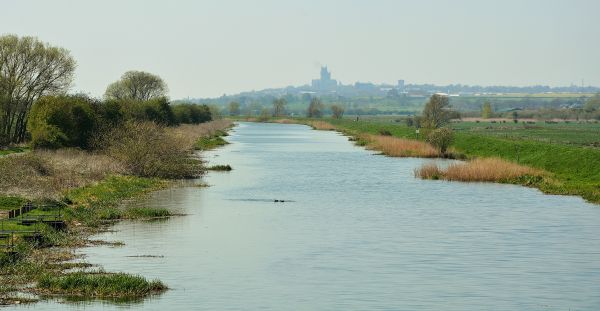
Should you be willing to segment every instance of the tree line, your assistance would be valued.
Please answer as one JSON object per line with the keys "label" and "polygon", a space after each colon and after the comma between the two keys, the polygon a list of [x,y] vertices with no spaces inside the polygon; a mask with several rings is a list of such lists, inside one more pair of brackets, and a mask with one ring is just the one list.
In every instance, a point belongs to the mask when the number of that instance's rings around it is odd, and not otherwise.
{"label": "tree line", "polygon": [[92,138],[104,130],[120,126],[129,121],[151,121],[162,126],[172,126],[180,124],[196,124],[209,121],[213,118],[209,106],[184,103],[172,106],[167,97],[168,86],[159,76],[141,71],[128,71],[117,81],[108,86],[102,100],[79,94],[73,95],[66,94],[72,82],[76,63],[68,50],[50,45],[32,37],[20,37],[13,35],[0,36],[0,145],[20,143],[30,139],[33,147],[70,147],[93,148]]}

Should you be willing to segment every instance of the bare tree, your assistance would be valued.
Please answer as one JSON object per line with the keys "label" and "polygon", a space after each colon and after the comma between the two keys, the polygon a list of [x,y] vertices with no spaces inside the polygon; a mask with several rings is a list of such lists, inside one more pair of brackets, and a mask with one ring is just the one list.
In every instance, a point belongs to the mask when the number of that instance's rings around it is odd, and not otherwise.
{"label": "bare tree", "polygon": [[340,105],[335,104],[331,106],[331,109],[333,117],[337,119],[341,119],[343,116],[345,110],[343,109],[345,108]]}
{"label": "bare tree", "polygon": [[273,101],[273,116],[277,117],[280,116],[284,115],[285,109],[287,102],[285,98],[278,98]]}
{"label": "bare tree", "polygon": [[66,49],[52,46],[33,37],[19,37],[15,35],[5,35],[0,37],[0,143],[18,143],[24,141],[26,134],[26,125],[29,112],[34,101],[45,95],[62,93],[71,85],[76,65],[75,61]]}
{"label": "bare tree", "polygon": [[312,98],[307,111],[307,116],[310,118],[321,118],[323,114],[323,112],[324,106],[319,98]]}
{"label": "bare tree", "polygon": [[105,92],[105,97],[108,99],[125,100],[136,100],[143,101],[166,96],[168,89],[166,83],[158,76],[147,72],[139,71],[128,71],[122,75],[121,79],[109,85]]}

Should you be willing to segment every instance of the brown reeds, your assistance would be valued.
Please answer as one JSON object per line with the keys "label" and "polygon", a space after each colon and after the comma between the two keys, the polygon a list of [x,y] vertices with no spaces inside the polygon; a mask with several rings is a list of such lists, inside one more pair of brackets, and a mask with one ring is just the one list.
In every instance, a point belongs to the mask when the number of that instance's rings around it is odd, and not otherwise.
{"label": "brown reeds", "polygon": [[454,181],[479,182],[509,182],[524,176],[543,176],[543,171],[521,165],[498,158],[483,158],[465,162],[451,164],[445,169],[440,168],[437,164],[433,163],[424,164],[421,168],[415,170],[415,176],[427,179],[442,179]]}
{"label": "brown reeds", "polygon": [[431,145],[425,142],[383,135],[365,135],[360,137],[368,142],[367,144],[367,148],[381,151],[383,154],[394,157],[417,157],[432,158],[439,157],[440,155],[439,151]]}
{"label": "brown reeds", "polygon": [[308,125],[312,127],[316,130],[323,130],[327,131],[336,130],[336,127],[329,123],[324,121],[310,121],[309,120]]}

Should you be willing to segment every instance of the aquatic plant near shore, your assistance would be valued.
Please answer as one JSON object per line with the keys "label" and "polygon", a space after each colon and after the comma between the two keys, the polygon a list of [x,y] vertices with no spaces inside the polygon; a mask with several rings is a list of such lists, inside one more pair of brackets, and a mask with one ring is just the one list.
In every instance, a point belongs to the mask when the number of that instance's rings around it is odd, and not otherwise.
{"label": "aquatic plant near shore", "polygon": [[524,166],[498,158],[483,158],[465,162],[450,164],[446,169],[440,168],[436,163],[428,163],[415,170],[415,176],[425,179],[442,179],[454,181],[481,182],[509,182],[520,181],[524,177],[529,176],[536,180],[541,178],[545,174],[541,171],[530,167]]}
{"label": "aquatic plant near shore", "polygon": [[365,139],[367,142],[367,148],[370,149],[382,151],[383,154],[394,157],[417,157],[432,158],[439,157],[440,155],[439,151],[431,145],[425,142],[389,136],[379,135],[372,135],[369,134],[360,136],[359,139]]}
{"label": "aquatic plant near shore", "polygon": [[41,276],[36,287],[36,291],[42,294],[92,297],[109,298],[107,297],[130,298],[134,298],[141,297],[162,292],[168,289],[166,285],[157,280],[149,281],[143,277],[139,276],[122,273],[105,273],[101,272],[93,273],[76,272],[64,275],[54,275],[48,274]]}

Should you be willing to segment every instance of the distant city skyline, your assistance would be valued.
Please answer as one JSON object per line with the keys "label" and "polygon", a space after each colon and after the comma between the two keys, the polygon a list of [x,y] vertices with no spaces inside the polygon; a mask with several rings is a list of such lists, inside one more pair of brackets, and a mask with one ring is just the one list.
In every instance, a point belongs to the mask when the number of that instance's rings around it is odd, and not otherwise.
{"label": "distant city skyline", "polygon": [[402,79],[408,84],[425,84],[508,85],[513,86],[546,85],[554,86],[585,85],[600,86],[600,42],[597,38],[600,22],[596,16],[600,9],[600,1],[585,0],[517,1],[432,0],[422,1],[365,0],[337,1],[332,0],[278,1],[273,0],[175,1],[140,0],[121,1],[29,0],[4,0],[0,23],[0,33],[35,36],[44,41],[70,50],[78,64],[73,90],[101,97],[107,85],[115,81],[127,70],[141,70],[160,75],[169,86],[171,98],[212,97],[249,91],[309,84],[319,76],[320,67],[326,65],[334,74],[331,78],[346,85],[361,82],[396,84]]}

